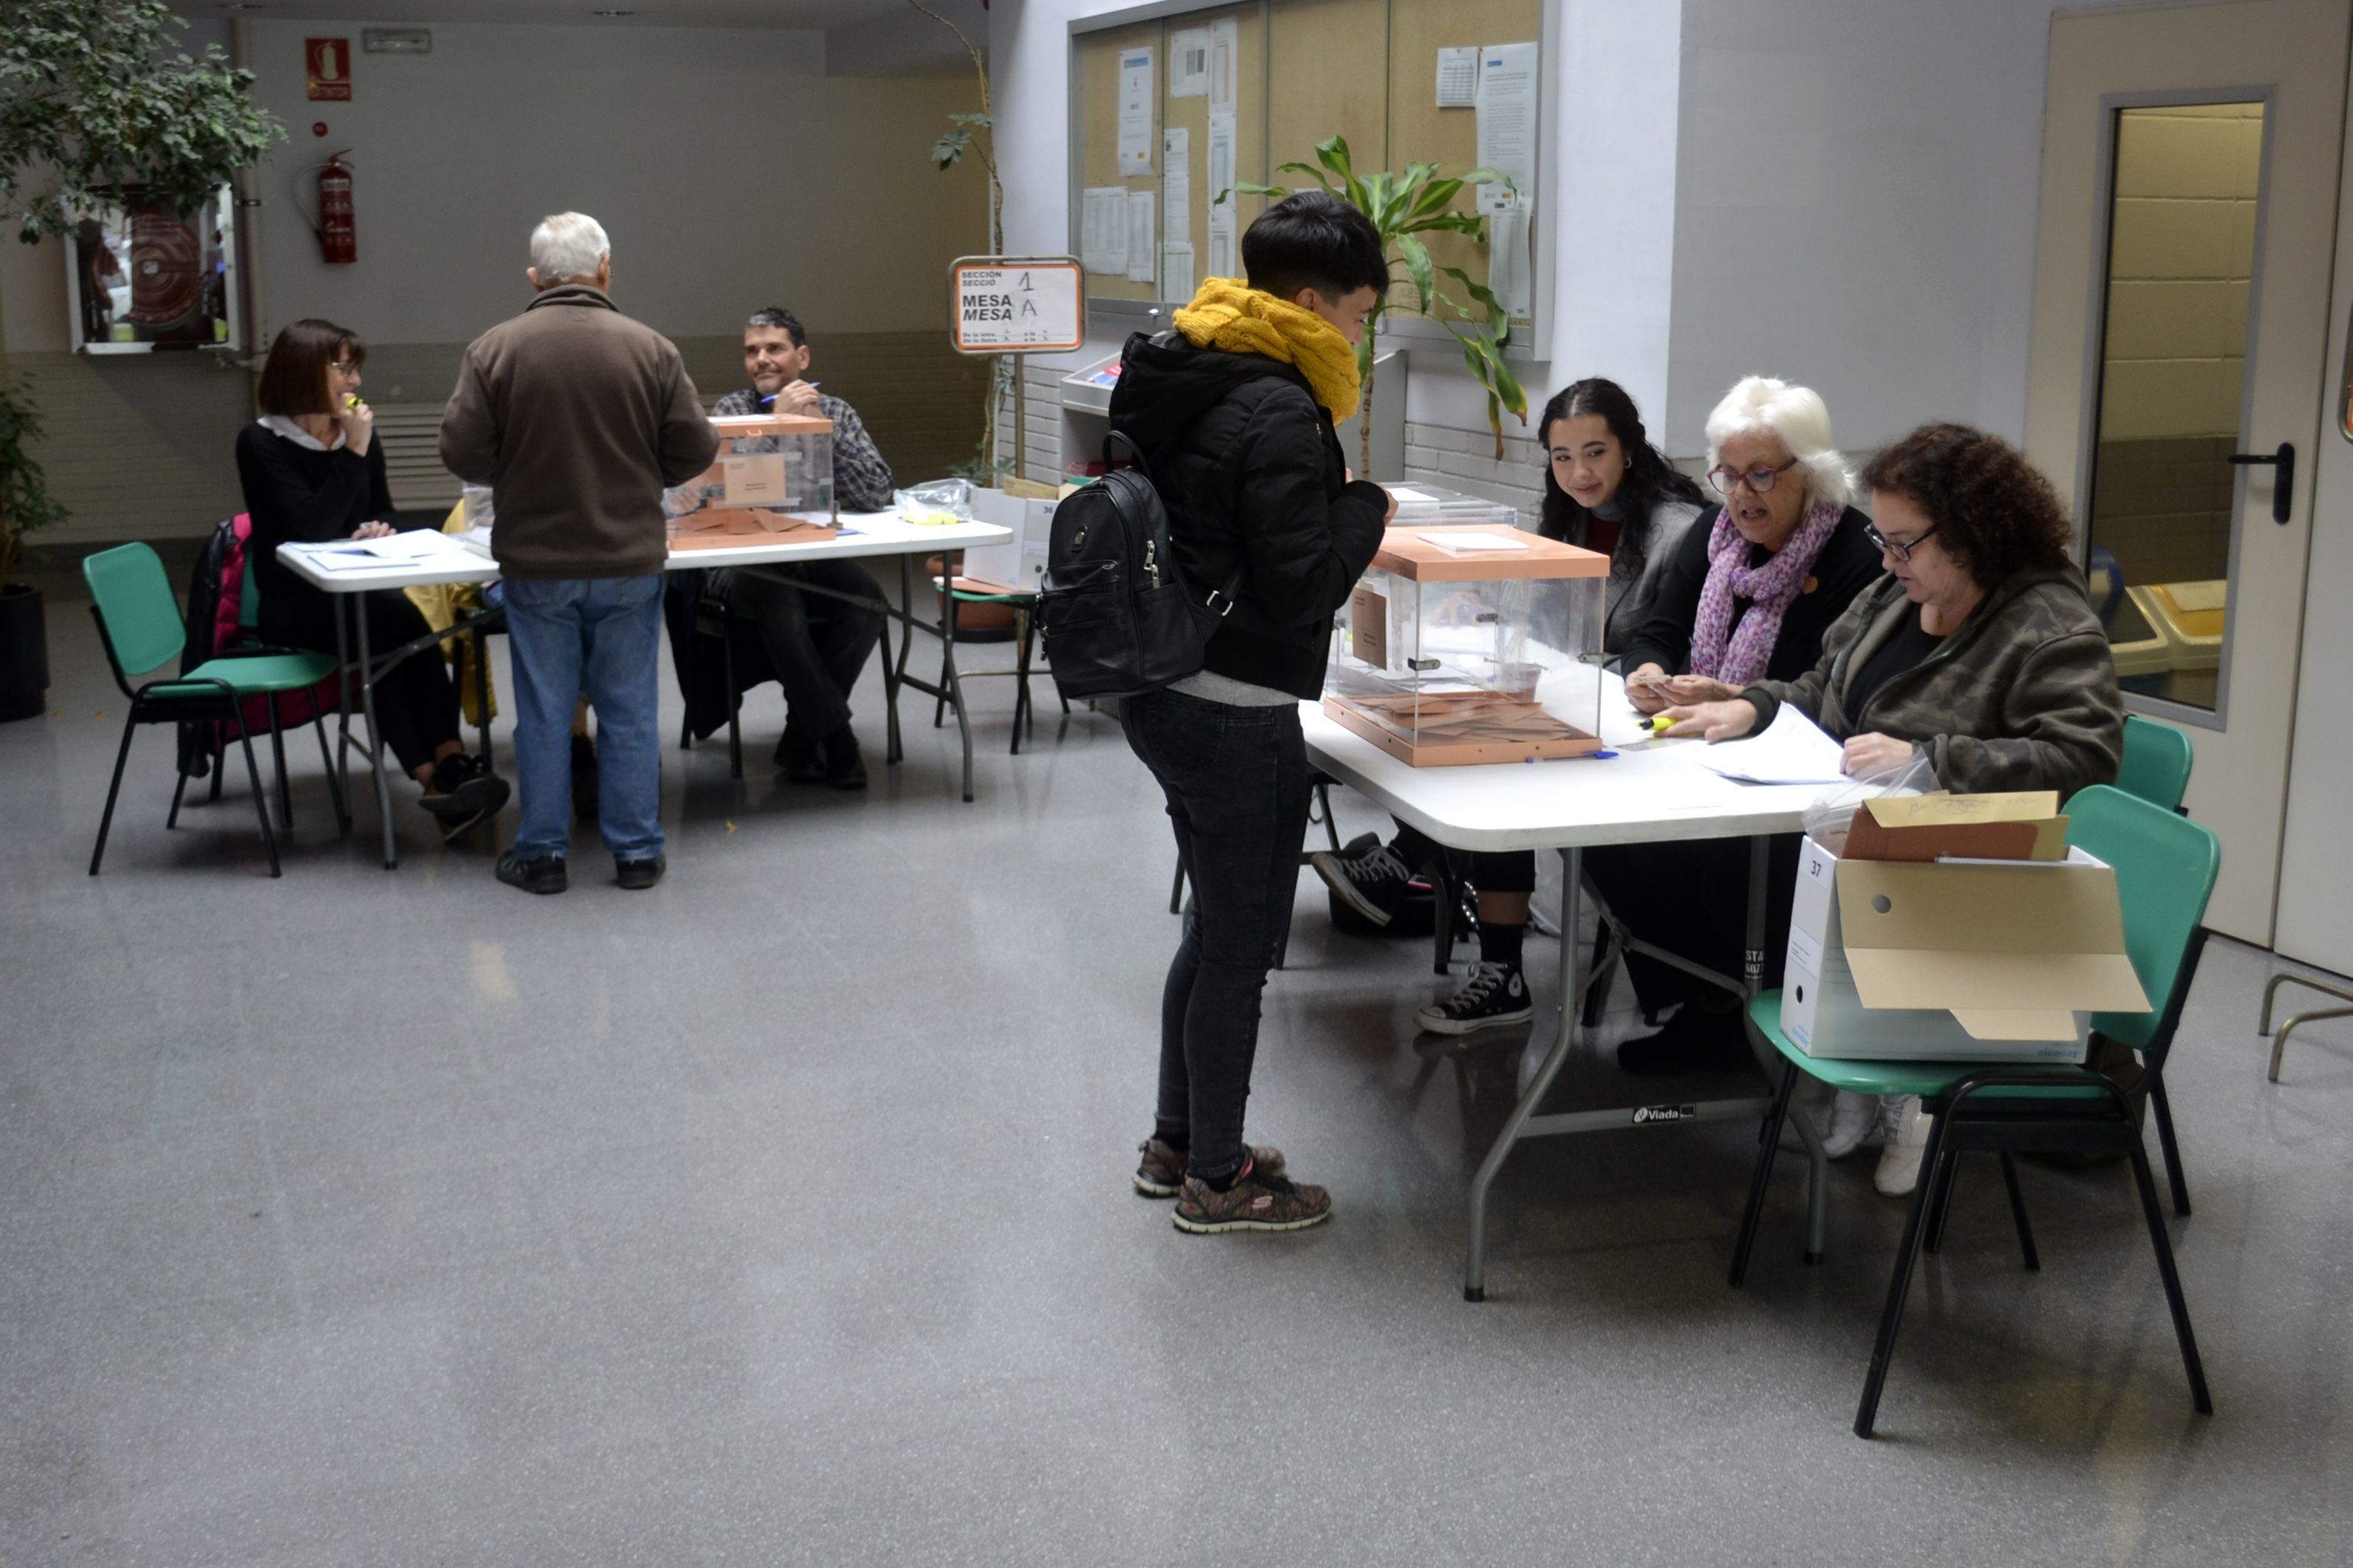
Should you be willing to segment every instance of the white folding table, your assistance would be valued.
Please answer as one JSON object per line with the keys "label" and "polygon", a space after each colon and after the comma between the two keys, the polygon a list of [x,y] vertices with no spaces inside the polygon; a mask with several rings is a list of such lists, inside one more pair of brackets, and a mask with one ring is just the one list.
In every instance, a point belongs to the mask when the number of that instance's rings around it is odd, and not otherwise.
{"label": "white folding table", "polygon": [[[1751,836],[1745,983],[1752,996],[1760,986],[1765,953],[1767,836],[1800,830],[1802,811],[1820,794],[1820,786],[1763,786],[1732,784],[1678,753],[1699,741],[1651,742],[1638,729],[1617,677],[1606,676],[1602,735],[1618,754],[1533,763],[1415,768],[1332,721],[1315,702],[1301,705],[1309,761],[1445,847],[1470,851],[1556,850],[1564,860],[1557,1029],[1551,1048],[1521,1095],[1473,1178],[1470,1197],[1464,1299],[1484,1300],[1485,1208],[1489,1189],[1513,1148],[1522,1140],[1552,1135],[1748,1118],[1761,1122],[1770,1105],[1767,1095],[1547,1112],[1538,1110],[1575,1046],[1583,979],[1577,925],[1583,850],[1588,847]],[[1792,1117],[1812,1162],[1808,1256],[1821,1254],[1825,1219],[1825,1163],[1817,1131],[1794,1107]],[[1764,1044],[1749,1033],[1762,1068],[1772,1068]]]}
{"label": "white folding table", "polygon": [[[936,551],[955,551],[1009,539],[1010,530],[987,523],[968,522],[934,527],[910,524],[886,514],[842,514],[842,531],[830,541],[761,542],[670,551],[664,570],[725,567],[755,570],[815,560],[897,556],[901,563],[902,606],[797,583],[803,590],[862,605],[902,623],[902,645],[895,662],[886,655],[884,669],[890,743],[888,760],[894,763],[902,756],[896,704],[898,687],[906,684],[953,705],[963,734],[963,799],[973,800],[973,751],[970,725],[944,626],[935,626],[914,615],[913,557]],[[353,677],[367,731],[364,749],[375,777],[386,869],[397,865],[390,789],[375,710],[375,687],[384,673],[401,659],[472,628],[468,621],[376,658],[371,647],[366,616],[355,613],[358,659],[351,658],[343,605],[364,593],[446,584],[486,584],[500,578],[498,565],[488,555],[453,538],[453,548],[419,560],[391,560],[353,568],[328,568],[309,547],[280,545],[280,560],[310,584],[334,597],[338,658],[343,679],[336,766],[344,768],[345,748],[361,745],[348,732]],[[913,633],[918,627],[941,636],[948,649],[941,685],[919,680],[903,673]]]}

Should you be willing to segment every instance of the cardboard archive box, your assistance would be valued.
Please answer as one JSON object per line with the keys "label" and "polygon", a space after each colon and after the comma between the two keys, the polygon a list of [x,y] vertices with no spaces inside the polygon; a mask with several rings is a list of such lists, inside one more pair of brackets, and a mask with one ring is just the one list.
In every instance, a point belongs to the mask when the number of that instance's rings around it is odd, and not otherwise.
{"label": "cardboard archive box", "polygon": [[[1934,796],[1870,803],[1859,809],[1843,858],[1809,837],[1802,846],[1782,996],[1782,1031],[1808,1055],[1820,1058],[2080,1063],[2089,1012],[2147,1010],[2149,1004],[2126,952],[2115,872],[2094,856],[2063,847],[2064,823],[2051,795],[2038,816],[2032,805],[1986,806],[1978,803],[2022,797]],[[1935,841],[1982,842],[1987,826],[2000,826],[2026,851],[2012,859],[1934,858]],[[1861,858],[1888,848],[1904,858]]]}
{"label": "cardboard archive box", "polygon": [[974,488],[971,507],[976,520],[1013,530],[1013,538],[1001,543],[966,548],[961,574],[967,580],[1028,592],[1039,590],[1045,572],[1053,515],[1059,501],[1012,495],[1002,489]]}

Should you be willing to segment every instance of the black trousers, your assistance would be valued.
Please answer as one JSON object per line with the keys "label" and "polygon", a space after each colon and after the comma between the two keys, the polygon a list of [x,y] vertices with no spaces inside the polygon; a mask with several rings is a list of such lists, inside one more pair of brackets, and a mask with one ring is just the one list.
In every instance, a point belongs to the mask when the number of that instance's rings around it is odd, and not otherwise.
{"label": "black trousers", "polygon": [[[438,647],[421,649],[387,671],[375,687],[374,697],[378,730],[405,773],[432,762],[438,746],[459,739],[460,697],[443,652]],[[262,601],[259,628],[267,641],[331,654],[336,653],[335,608],[331,595],[306,589],[269,595]],[[430,630],[421,613],[399,592],[379,590],[357,595],[359,611],[366,616],[370,652],[376,658]],[[360,649],[354,635],[346,648],[347,657],[356,661]]]}
{"label": "black trousers", "polygon": [[[1745,972],[1749,838],[1723,838],[1601,847],[1586,849],[1582,867],[1615,918],[1636,937],[1738,982]],[[1785,963],[1801,837],[1791,833],[1768,838],[1766,932],[1763,950],[1765,987],[1779,985]],[[1722,997],[1725,993],[1646,955],[1628,953],[1627,967],[1643,1010],[1651,1014],[1704,994]]]}
{"label": "black trousers", "polygon": [[1297,707],[1236,707],[1163,689],[1121,700],[1121,720],[1130,744],[1161,787],[1192,895],[1177,949],[1164,983],[1156,1132],[1188,1149],[1191,1172],[1208,1180],[1237,1172],[1244,1159],[1243,1121],[1260,1026],[1262,992],[1298,886],[1298,857],[1307,821],[1309,774]]}
{"label": "black trousers", "polygon": [[[1456,865],[1466,868],[1471,885],[1480,893],[1521,894],[1533,893],[1535,882],[1535,858],[1534,851],[1454,851]],[[1436,866],[1442,852],[1440,846],[1414,828],[1400,823],[1393,848],[1407,864],[1418,870]]]}
{"label": "black trousers", "polygon": [[883,613],[824,595],[804,595],[797,582],[880,599],[882,590],[871,574],[855,562],[820,562],[758,571],[738,570],[729,574],[721,595],[731,608],[752,618],[786,698],[788,727],[810,741],[823,740],[848,726],[851,716],[849,697],[886,627]]}

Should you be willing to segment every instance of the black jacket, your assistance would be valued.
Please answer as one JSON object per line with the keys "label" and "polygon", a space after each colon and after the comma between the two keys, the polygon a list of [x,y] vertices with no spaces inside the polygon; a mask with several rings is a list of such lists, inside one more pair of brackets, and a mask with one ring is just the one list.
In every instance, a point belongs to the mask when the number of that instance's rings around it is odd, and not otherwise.
{"label": "black jacket", "polygon": [[[1880,553],[1864,536],[1868,519],[1849,506],[1823,548],[1803,589],[1784,613],[1779,634],[1762,679],[1793,680],[1813,668],[1820,658],[1824,635],[1859,594],[1882,576]],[[1686,531],[1656,597],[1651,616],[1626,647],[1619,666],[1628,673],[1653,662],[1669,675],[1689,673],[1691,644],[1700,597],[1708,572],[1708,548],[1721,508],[1704,510]],[[1736,616],[1749,608],[1744,601],[1736,605]]]}
{"label": "black jacket", "polygon": [[383,443],[377,439],[363,458],[344,447],[321,451],[303,447],[250,421],[237,434],[236,458],[251,528],[246,563],[254,574],[259,598],[261,629],[275,639],[294,640],[332,624],[327,595],[279,561],[278,546],[289,542],[325,542],[347,538],[366,521],[399,524],[389,494]]}
{"label": "black jacket", "polygon": [[1349,481],[1330,413],[1317,405],[1303,376],[1292,367],[1264,356],[1194,348],[1174,332],[1129,338],[1110,409],[1111,426],[1136,442],[1168,514],[1172,542],[1189,582],[1203,595],[1234,581],[1235,605],[1207,647],[1206,670],[1312,700],[1321,692],[1334,616],[1380,546],[1387,511],[1387,494],[1367,480]]}

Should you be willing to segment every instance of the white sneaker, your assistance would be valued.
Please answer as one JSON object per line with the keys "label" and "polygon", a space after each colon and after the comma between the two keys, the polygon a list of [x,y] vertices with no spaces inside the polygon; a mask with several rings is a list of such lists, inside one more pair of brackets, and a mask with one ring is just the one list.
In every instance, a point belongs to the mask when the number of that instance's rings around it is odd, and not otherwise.
{"label": "white sneaker", "polygon": [[1843,1159],[1857,1151],[1883,1121],[1882,1104],[1875,1098],[1850,1091],[1836,1091],[1826,1121],[1822,1123],[1824,1152],[1828,1159]]}
{"label": "white sneaker", "polygon": [[1916,1186],[1932,1121],[1921,1109],[1916,1096],[1888,1097],[1881,1101],[1883,1152],[1874,1175],[1874,1184],[1881,1194],[1897,1198],[1911,1194]]}

